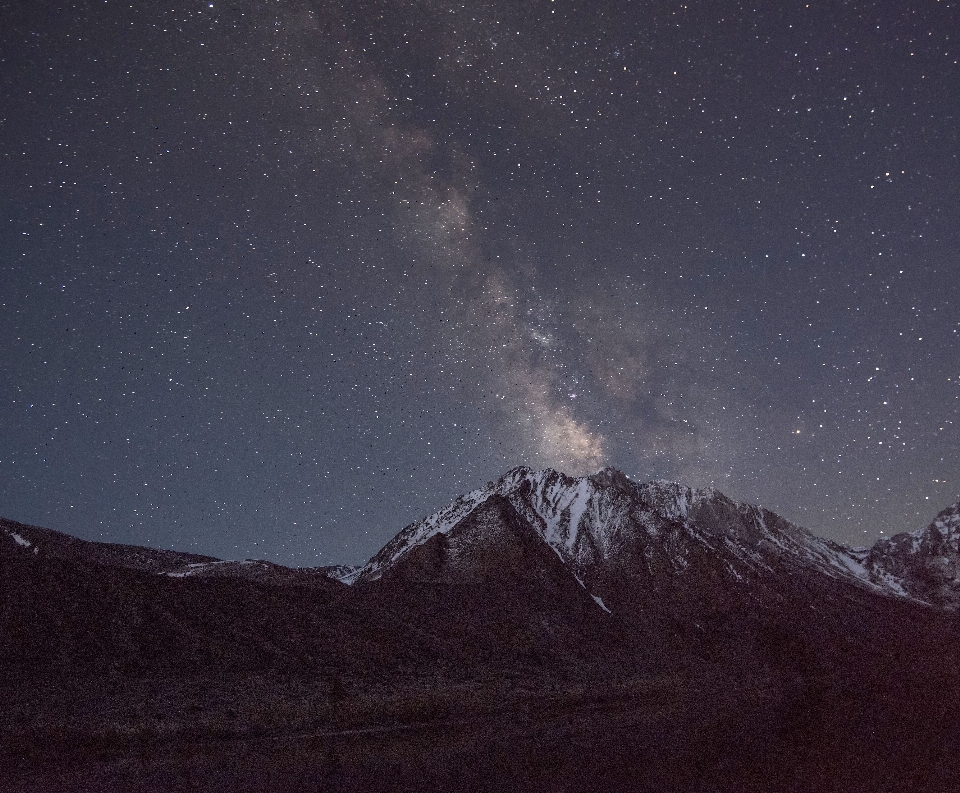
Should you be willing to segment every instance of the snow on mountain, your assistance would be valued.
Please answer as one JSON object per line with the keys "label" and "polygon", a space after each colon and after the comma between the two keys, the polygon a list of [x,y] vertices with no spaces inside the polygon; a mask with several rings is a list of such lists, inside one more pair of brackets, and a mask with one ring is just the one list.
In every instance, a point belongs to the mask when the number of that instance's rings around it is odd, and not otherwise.
{"label": "snow on mountain", "polygon": [[[333,578],[343,583],[372,582],[434,536],[456,531],[495,495],[506,500],[605,612],[603,580],[624,573],[640,584],[699,575],[710,565],[735,586],[748,586],[759,578],[779,574],[814,573],[890,596],[909,599],[949,610],[960,610],[960,502],[942,511],[926,529],[882,539],[869,549],[854,549],[819,537],[761,507],[733,501],[713,488],[697,489],[662,480],[638,484],[611,467],[583,477],[571,477],[552,469],[537,471],[522,466],[510,470],[498,480],[457,498],[448,506],[406,527],[362,567],[345,566],[293,570],[260,560],[226,561],[193,554],[84,541],[57,532],[0,519],[0,528],[10,540],[0,543],[0,553],[47,556],[136,569],[177,578],[214,576],[303,583],[319,578]],[[456,541],[449,546],[453,564],[469,564],[470,549],[484,539],[472,525],[462,554]]]}
{"label": "snow on mountain", "polygon": [[868,553],[864,563],[871,577],[879,581],[895,581],[906,595],[951,610],[960,608],[960,501],[944,510],[924,529],[879,540]]}
{"label": "snow on mountain", "polygon": [[8,533],[16,543],[22,547],[28,548],[32,547],[32,543],[25,539],[17,533],[13,532],[8,532]]}
{"label": "snow on mountain", "polygon": [[162,573],[166,576],[177,578],[192,577],[211,575],[223,575],[233,573],[245,567],[254,566],[266,568],[269,563],[256,560],[218,560],[214,561],[189,563],[178,569]]}
{"label": "snow on mountain", "polygon": [[682,576],[695,558],[704,554],[721,561],[729,579],[739,585],[776,569],[813,572],[888,595],[935,603],[930,592],[910,582],[908,572],[922,563],[905,560],[912,553],[941,578],[939,604],[953,603],[944,592],[960,588],[960,504],[946,511],[925,531],[881,541],[873,550],[855,549],[819,537],[761,507],[735,502],[712,488],[696,489],[665,481],[637,484],[615,469],[606,468],[586,477],[571,477],[552,469],[537,471],[518,466],[496,481],[458,498],[447,507],[405,528],[360,570],[340,579],[348,583],[374,581],[411,551],[439,533],[447,534],[495,493],[505,497],[582,584],[598,570],[621,566],[641,555],[651,576],[656,571]]}
{"label": "snow on mountain", "polygon": [[6,533],[16,544],[20,548],[31,551],[34,555],[39,552],[39,547],[17,532],[8,530]]}
{"label": "snow on mountain", "polygon": [[334,565],[316,568],[321,572],[328,577],[349,585],[354,583],[362,570],[362,566],[349,565],[344,564],[340,565]]}
{"label": "snow on mountain", "polygon": [[308,584],[321,580],[332,578],[350,583],[358,568],[343,565],[332,567],[308,568],[290,568],[269,561],[257,559],[244,559],[242,560],[217,560],[189,562],[164,571],[159,574],[172,578],[231,578],[277,584]]}
{"label": "snow on mountain", "polygon": [[449,506],[405,528],[389,542],[372,558],[361,569],[354,579],[374,580],[412,549],[424,543],[436,534],[446,534],[497,490],[492,483],[488,483],[485,487],[460,496]]}

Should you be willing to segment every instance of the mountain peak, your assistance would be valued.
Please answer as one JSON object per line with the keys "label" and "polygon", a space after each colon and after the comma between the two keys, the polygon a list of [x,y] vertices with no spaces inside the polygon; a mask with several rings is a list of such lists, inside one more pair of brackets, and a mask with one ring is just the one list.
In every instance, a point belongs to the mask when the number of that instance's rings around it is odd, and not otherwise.
{"label": "mountain peak", "polygon": [[941,511],[936,517],[929,528],[934,528],[944,536],[960,534],[960,499],[957,502]]}
{"label": "mountain peak", "polygon": [[621,471],[613,467],[608,466],[600,469],[588,477],[590,481],[601,487],[615,487],[624,490],[632,490],[637,485],[631,480]]}
{"label": "mountain peak", "polygon": [[895,579],[904,592],[917,599],[952,610],[960,608],[960,501],[941,511],[925,529],[880,539],[868,552],[866,563],[873,575]]}
{"label": "mountain peak", "polygon": [[[708,568],[740,585],[784,567],[841,581],[885,595],[912,599],[949,609],[960,606],[960,503],[944,510],[926,530],[881,541],[873,549],[857,551],[817,536],[758,506],[736,502],[714,488],[696,488],[661,480],[638,485],[617,468],[605,467],[588,476],[573,477],[551,468],[538,471],[519,465],[483,487],[459,497],[448,506],[405,528],[358,572],[340,578],[347,582],[376,580],[437,534],[448,535],[494,501],[508,505],[584,587],[609,569],[635,569],[640,558],[647,573],[634,572],[630,575],[683,577]],[[472,548],[483,544],[482,536],[471,528]],[[491,526],[497,521],[482,521],[476,525]]]}

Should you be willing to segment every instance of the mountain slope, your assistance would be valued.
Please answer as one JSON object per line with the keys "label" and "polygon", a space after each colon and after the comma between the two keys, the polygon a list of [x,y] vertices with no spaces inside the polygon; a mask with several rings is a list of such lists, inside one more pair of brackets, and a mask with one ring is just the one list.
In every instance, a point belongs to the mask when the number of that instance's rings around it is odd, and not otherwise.
{"label": "mountain slope", "polygon": [[873,580],[895,582],[895,586],[911,597],[948,610],[956,610],[960,605],[960,501],[940,513],[926,529],[882,539],[875,544],[864,560]]}
{"label": "mountain slope", "polygon": [[616,641],[617,632],[601,600],[591,595],[506,498],[494,492],[446,531],[433,533],[428,539],[409,548],[394,564],[380,568],[377,578],[360,578],[354,586],[358,596],[379,610],[397,614],[400,620],[430,632],[437,644],[438,653],[463,669],[536,667],[539,671],[582,668],[605,656],[635,648],[633,642]]}
{"label": "mountain slope", "polygon": [[85,541],[54,531],[3,520],[0,524],[0,662],[5,685],[64,678],[147,679],[157,676],[205,676],[212,670],[225,675],[273,672],[282,669],[348,669],[351,656],[366,658],[380,645],[389,648],[379,652],[401,657],[405,640],[397,626],[384,623],[377,614],[363,613],[347,587],[318,572],[292,570],[264,562],[222,562],[205,556]]}
{"label": "mountain slope", "polygon": [[405,528],[349,580],[375,582],[414,549],[439,535],[446,535],[493,497],[505,498],[582,584],[631,567],[638,586],[643,586],[642,569],[650,581],[670,575],[683,580],[693,559],[705,556],[731,584],[745,586],[772,573],[774,568],[831,579],[892,597],[907,598],[944,608],[954,608],[960,600],[959,506],[946,510],[925,532],[879,541],[873,550],[854,549],[820,538],[761,507],[734,502],[716,490],[695,490],[664,481],[636,484],[614,469],[605,469],[589,477],[572,478],[551,469],[537,472],[524,467],[513,469],[496,482],[457,498],[451,505]]}
{"label": "mountain slope", "polygon": [[960,787],[960,636],[953,597],[959,508],[946,509],[927,529],[858,551],[821,539],[765,510],[669,482],[635,483],[611,468],[585,478],[519,468],[403,530],[364,566],[292,570],[260,561],[227,562],[194,555],[85,542],[49,530],[0,521],[0,745],[0,788],[7,790],[397,790],[599,790],[842,791],[942,791]]}
{"label": "mountain slope", "polygon": [[121,567],[126,569],[157,573],[174,572],[192,564],[212,563],[218,561],[214,557],[174,551],[153,549],[136,546],[86,541],[52,530],[20,523],[0,518],[0,553],[3,557],[20,558],[25,553],[72,562]]}

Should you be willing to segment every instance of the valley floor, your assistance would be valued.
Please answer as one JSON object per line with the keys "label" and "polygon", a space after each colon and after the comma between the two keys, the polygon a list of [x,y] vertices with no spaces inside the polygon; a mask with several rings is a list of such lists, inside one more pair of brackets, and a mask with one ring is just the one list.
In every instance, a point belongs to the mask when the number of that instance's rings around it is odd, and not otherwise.
{"label": "valley floor", "polygon": [[[252,678],[213,689],[201,683],[151,684],[84,698],[81,685],[54,708],[16,727],[16,714],[4,717],[1,788],[12,793],[155,791],[240,791],[252,793],[315,791],[739,791],[845,791],[939,791],[960,789],[960,766],[949,734],[911,738],[908,713],[903,732],[885,715],[842,712],[755,680],[748,686],[736,685],[721,671],[626,680],[602,689],[550,682],[536,687],[508,681],[453,683],[437,687],[434,680],[401,689],[331,691],[299,681]],[[111,726],[94,730],[83,728],[85,723]]]}

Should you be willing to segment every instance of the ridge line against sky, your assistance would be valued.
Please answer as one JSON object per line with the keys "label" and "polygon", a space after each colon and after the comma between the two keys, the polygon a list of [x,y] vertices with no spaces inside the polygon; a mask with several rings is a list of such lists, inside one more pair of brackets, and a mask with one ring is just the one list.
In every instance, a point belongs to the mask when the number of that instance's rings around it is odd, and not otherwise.
{"label": "ridge line against sky", "polygon": [[9,8],[0,36],[1,332],[5,342],[0,383],[0,512],[11,518],[98,539],[303,565],[363,561],[404,526],[519,463],[580,474],[611,464],[638,481],[664,477],[758,503],[823,536],[860,546],[886,533],[922,528],[960,493],[960,174],[958,8],[951,2],[906,7],[895,2],[761,5],[607,2],[352,3],[285,1],[274,3],[81,3],[68,13],[50,3]]}

